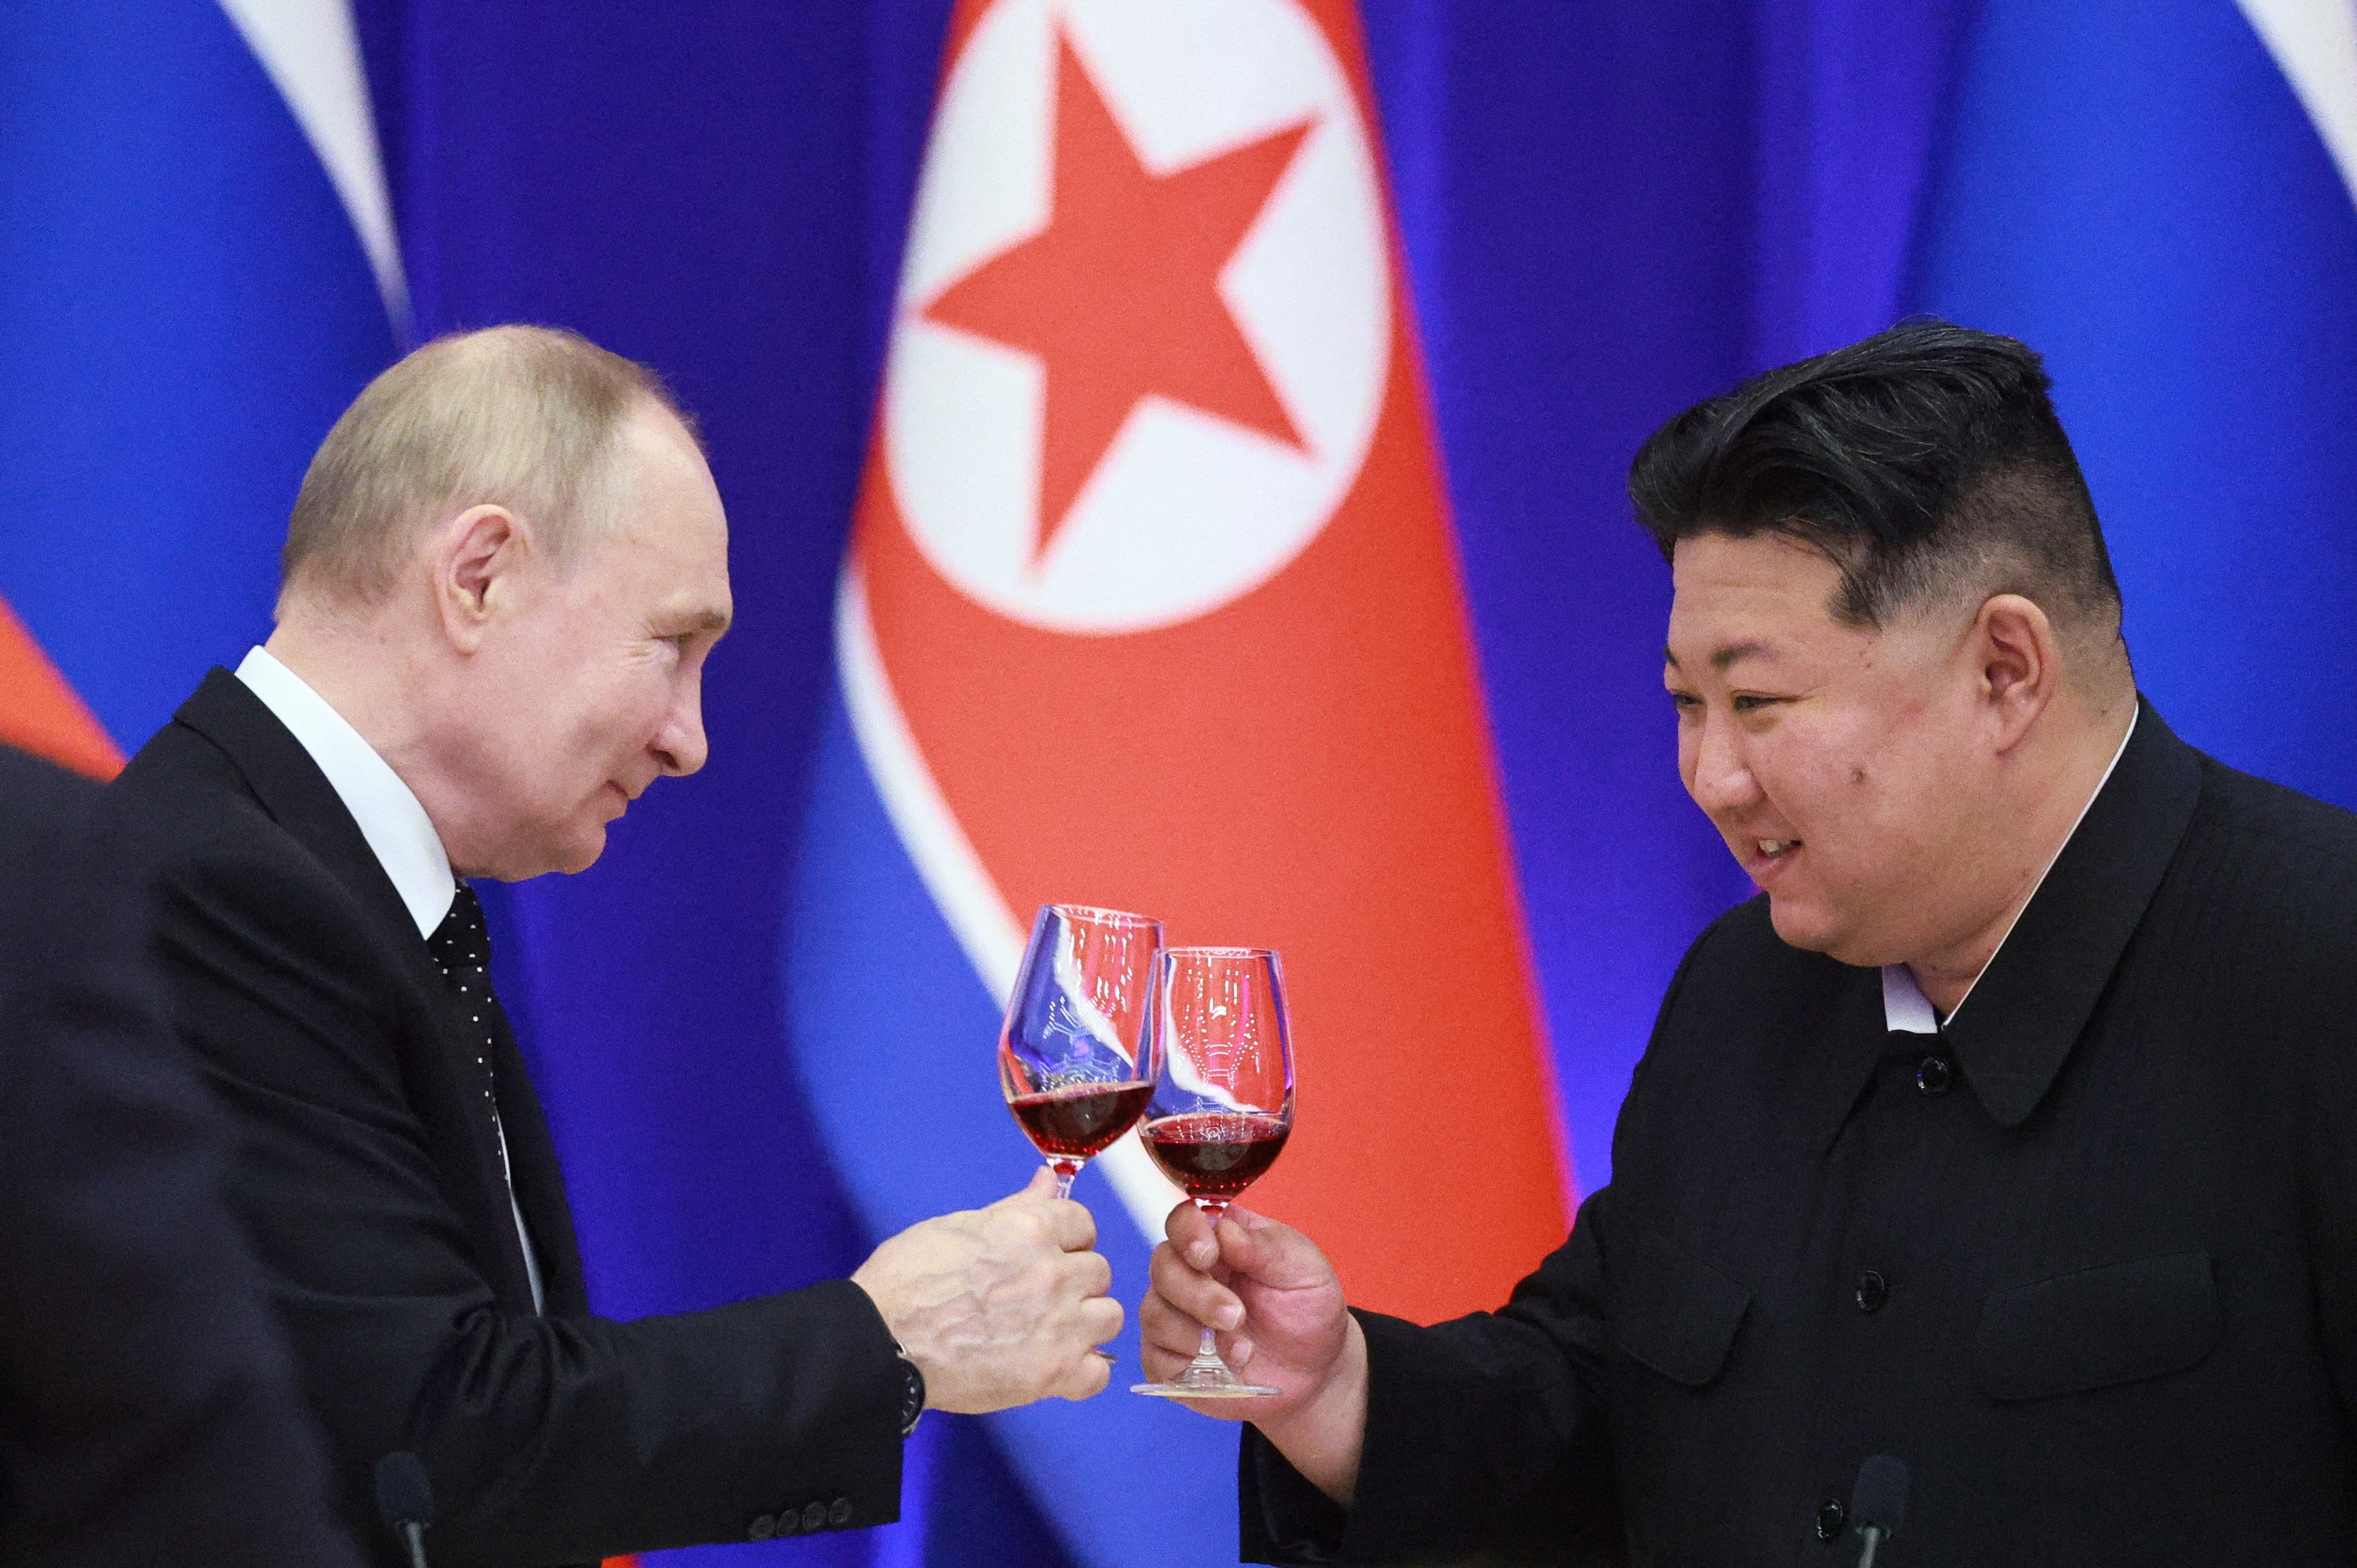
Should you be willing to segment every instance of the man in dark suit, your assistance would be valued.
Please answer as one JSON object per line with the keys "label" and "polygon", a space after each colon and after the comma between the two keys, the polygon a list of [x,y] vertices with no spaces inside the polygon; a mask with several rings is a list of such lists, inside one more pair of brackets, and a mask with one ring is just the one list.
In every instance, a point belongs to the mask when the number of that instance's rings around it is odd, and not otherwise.
{"label": "man in dark suit", "polygon": [[92,829],[95,786],[0,746],[0,1097],[9,1125],[0,1143],[0,1563],[99,1568],[230,1568],[262,1563],[338,1568],[359,1560],[329,1520],[317,1437],[297,1398],[284,1340],[263,1301],[251,1256],[221,1197],[225,1133],[167,1036],[145,961],[135,899]]}
{"label": "man in dark suit", "polygon": [[[2224,768],[2181,743],[2136,694],[2102,533],[2035,354],[2012,340],[1920,322],[1762,377],[1673,420],[1639,454],[1631,490],[1674,572],[1666,670],[1685,785],[1764,893],[1706,930],[1674,979],[1617,1126],[1612,1182],[1583,1203],[1571,1235],[1500,1311],[1426,1328],[1344,1308],[1340,1284],[1308,1238],[1254,1216],[1210,1234],[1189,1208],[1174,1214],[1142,1316],[1149,1375],[1184,1362],[1200,1320],[1243,1334],[1231,1358],[1286,1393],[1247,1407],[1241,1473],[1243,1555],[1265,1563],[1623,1560],[1656,1564],[1855,1563],[1870,1543],[1860,1527],[1900,1522],[1882,1564],[2352,1563],[2357,1543],[2357,818]],[[1852,1481],[1876,1455],[1903,1462],[1912,1487],[1902,1522]],[[2284,702],[2330,672],[2280,671]]]}
{"label": "man in dark suit", "polygon": [[723,510],[694,436],[650,373],[565,333],[507,328],[429,344],[372,382],[320,447],[291,519],[277,631],[232,673],[216,669],[113,789],[148,843],[156,936],[181,1029],[242,1136],[229,1179],[332,1446],[347,1513],[367,1521],[372,1463],[393,1450],[422,1455],[438,1509],[431,1538],[439,1566],[572,1563],[635,1550],[868,1526],[897,1518],[901,1442],[925,1407],[970,1412],[1100,1391],[1120,1314],[1087,1211],[1040,1182],[985,1209],[928,1221],[885,1243],[851,1279],[678,1316],[619,1324],[591,1316],[550,1135],[490,981],[481,910],[458,876],[522,877],[590,865],[611,822],[659,777],[694,773],[706,756],[698,697],[702,663],[730,618]]}

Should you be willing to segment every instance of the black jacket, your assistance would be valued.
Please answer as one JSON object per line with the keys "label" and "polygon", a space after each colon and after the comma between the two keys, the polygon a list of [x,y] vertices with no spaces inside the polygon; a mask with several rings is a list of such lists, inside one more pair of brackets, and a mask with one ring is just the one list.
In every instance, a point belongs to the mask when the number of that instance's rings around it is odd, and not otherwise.
{"label": "black jacket", "polygon": [[256,1270],[220,1195],[227,1134],[169,1039],[144,960],[135,896],[91,825],[96,787],[0,746],[0,1101],[8,1119],[0,1144],[0,1565],[88,1568],[240,1568],[261,1563],[345,1568],[360,1560],[329,1517],[320,1444],[297,1395],[286,1347],[260,1295]]}
{"label": "black jacket", "polygon": [[155,931],[178,1026],[241,1135],[227,1189],[254,1244],[334,1453],[343,1507],[388,1564],[393,1541],[376,1520],[371,1475],[380,1455],[405,1448],[424,1458],[437,1509],[430,1541],[436,1568],[562,1563],[649,1549],[819,1529],[870,1526],[898,1518],[902,1379],[891,1337],[862,1290],[844,1281],[686,1315],[619,1323],[592,1316],[553,1145],[522,1058],[502,1026],[494,1063],[516,1195],[538,1251],[548,1310],[535,1315],[466,1015],[354,821],[301,745],[241,682],[217,669],[113,787],[117,804],[140,826],[152,872]]}
{"label": "black jacket", "polygon": [[1758,899],[1714,923],[1679,969],[1617,1125],[1613,1182],[1583,1203],[1572,1234],[1500,1311],[1427,1328],[1363,1314],[1371,1354],[1370,1418],[1355,1505],[1346,1520],[1250,1434],[1242,1469],[1244,1555],[1258,1562],[1627,1561],[1650,1564],[1843,1564],[1858,1559],[1843,1515],[1861,1460],[1887,1453],[1911,1467],[1912,1503],[1879,1565],[2349,1563],[2357,1552],[2357,818],[2220,766],[2177,740],[2147,706],[2117,769],[1944,1036],[1886,1035],[1878,975],[1784,946]]}

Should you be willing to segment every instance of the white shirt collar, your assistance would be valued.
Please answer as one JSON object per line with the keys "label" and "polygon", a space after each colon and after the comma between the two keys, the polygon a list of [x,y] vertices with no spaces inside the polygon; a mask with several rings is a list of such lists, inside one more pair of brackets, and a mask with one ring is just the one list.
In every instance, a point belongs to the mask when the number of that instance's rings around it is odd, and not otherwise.
{"label": "white shirt collar", "polygon": [[447,853],[425,809],[401,778],[332,705],[263,647],[256,646],[242,660],[235,673],[285,726],[326,776],[389,877],[423,937],[430,937],[445,918],[455,897],[456,882]]}
{"label": "white shirt collar", "polygon": [[[1902,963],[1882,966],[1881,976],[1887,1031],[1935,1034],[1940,1026],[1934,1009],[1923,994],[1910,967]],[[2131,723],[2099,782],[2082,808],[2070,832],[2047,864],[2023,908],[2031,901],[2114,773],[2134,734],[2141,705],[2131,714]],[[2009,926],[1988,961],[1957,1004],[1958,1012],[1995,961],[2015,927]]]}

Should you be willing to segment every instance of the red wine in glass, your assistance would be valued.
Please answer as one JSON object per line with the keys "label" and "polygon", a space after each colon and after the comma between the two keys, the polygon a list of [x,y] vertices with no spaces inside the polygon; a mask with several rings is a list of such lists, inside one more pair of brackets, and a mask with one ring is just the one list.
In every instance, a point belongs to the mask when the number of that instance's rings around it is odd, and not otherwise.
{"label": "red wine in glass", "polygon": [[1052,1164],[1060,1159],[1084,1162],[1102,1153],[1133,1125],[1144,1110],[1153,1086],[1143,1081],[1109,1085],[1083,1084],[1013,1098],[1007,1104],[1034,1144]]}
{"label": "red wine in glass", "polygon": [[[1279,958],[1268,950],[1229,948],[1167,948],[1157,956],[1146,1036],[1147,1047],[1158,1053],[1161,1068],[1146,1108],[1142,1140],[1151,1157],[1215,1226],[1233,1200],[1273,1165],[1289,1133],[1295,1109],[1292,1059]],[[1254,1397],[1282,1392],[1277,1388],[1243,1381],[1219,1357],[1214,1331],[1206,1326],[1196,1358],[1168,1382],[1135,1384],[1132,1392],[1188,1399]]]}
{"label": "red wine in glass", "polygon": [[1159,1118],[1146,1124],[1140,1134],[1151,1155],[1170,1179],[1200,1206],[1215,1202],[1223,1208],[1271,1166],[1286,1141],[1290,1127],[1276,1117],[1253,1114],[1196,1112]]}
{"label": "red wine in glass", "polygon": [[1039,909],[1010,998],[997,1053],[1001,1088],[1014,1116],[1057,1174],[1060,1197],[1069,1197],[1079,1169],[1131,1128],[1144,1110],[1158,1064],[1143,1039],[1154,955],[1160,946],[1161,925],[1148,917],[1092,907],[1049,904]]}

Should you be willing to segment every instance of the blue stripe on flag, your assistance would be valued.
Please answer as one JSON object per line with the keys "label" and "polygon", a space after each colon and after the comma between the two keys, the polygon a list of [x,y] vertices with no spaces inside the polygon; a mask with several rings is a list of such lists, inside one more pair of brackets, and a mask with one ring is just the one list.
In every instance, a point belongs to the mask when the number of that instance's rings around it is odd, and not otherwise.
{"label": "blue stripe on flag", "polygon": [[[839,689],[829,703],[811,778],[811,818],[788,913],[784,990],[788,1026],[813,1112],[836,1165],[878,1239],[930,1215],[986,1203],[1018,1187],[1040,1163],[1002,1101],[993,1061],[999,1013],[918,875],[868,777]],[[1207,1568],[1233,1562],[1235,1428],[1125,1391],[1139,1367],[1135,1306],[1146,1285],[1148,1247],[1100,1172],[1083,1171],[1075,1194],[1098,1216],[1100,1249],[1114,1265],[1115,1294],[1129,1311],[1112,1391],[1081,1405],[1054,1400],[990,1418],[1038,1507],[1054,1521],[1074,1557],[1103,1568]]]}
{"label": "blue stripe on flag", "polygon": [[2143,687],[2187,737],[2235,765],[2357,807],[2357,697],[2330,678],[2357,613],[2357,205],[2282,72],[2231,0],[1991,0],[1972,48],[1945,173],[1928,230],[1917,295],[1921,307],[2021,338],[2044,352],[2123,579],[2128,637]]}
{"label": "blue stripe on flag", "polygon": [[373,274],[326,174],[271,81],[215,0],[17,0],[0,30],[0,589],[120,744],[131,750],[165,720],[206,669],[266,635],[285,519],[311,452],[341,410],[395,349]]}

